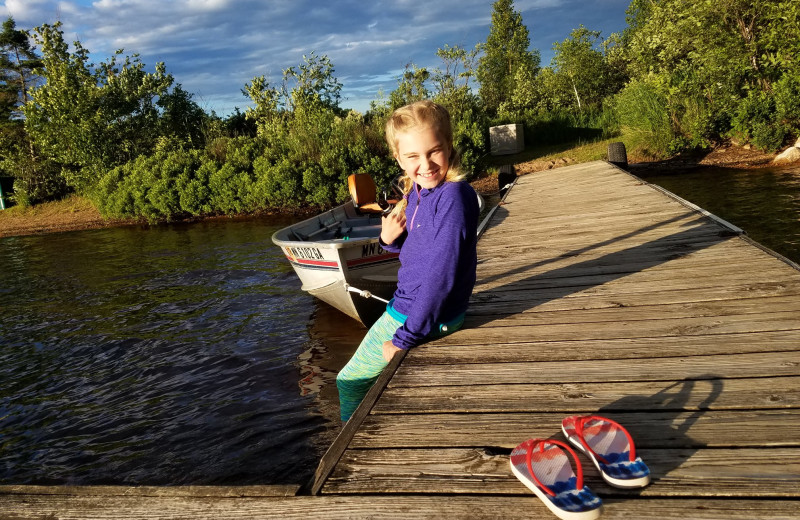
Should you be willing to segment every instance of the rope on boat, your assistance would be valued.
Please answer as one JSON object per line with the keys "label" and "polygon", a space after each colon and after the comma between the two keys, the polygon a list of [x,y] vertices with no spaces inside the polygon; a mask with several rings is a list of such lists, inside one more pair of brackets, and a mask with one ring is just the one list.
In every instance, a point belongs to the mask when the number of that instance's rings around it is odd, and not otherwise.
{"label": "rope on boat", "polygon": [[387,304],[390,303],[386,300],[377,296],[373,295],[370,291],[366,290],[362,290],[352,286],[348,284],[345,284],[347,291],[351,292],[356,293],[365,298],[373,298]]}

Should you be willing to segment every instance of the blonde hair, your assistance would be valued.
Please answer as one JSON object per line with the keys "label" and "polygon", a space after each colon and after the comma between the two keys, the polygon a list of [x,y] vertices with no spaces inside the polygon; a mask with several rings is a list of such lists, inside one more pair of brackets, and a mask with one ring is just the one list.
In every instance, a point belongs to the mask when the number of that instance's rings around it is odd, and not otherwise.
{"label": "blonde hair", "polygon": [[[394,157],[398,156],[398,135],[418,127],[429,127],[438,133],[440,137],[450,147],[449,167],[445,177],[445,181],[455,182],[463,180],[466,176],[460,169],[460,158],[453,144],[453,132],[449,113],[443,106],[428,100],[423,100],[406,105],[395,110],[386,122],[385,130],[386,140]],[[406,174],[399,180],[404,195],[408,195],[413,187],[413,182]],[[401,214],[407,206],[407,197],[405,197],[394,207],[392,214]]]}

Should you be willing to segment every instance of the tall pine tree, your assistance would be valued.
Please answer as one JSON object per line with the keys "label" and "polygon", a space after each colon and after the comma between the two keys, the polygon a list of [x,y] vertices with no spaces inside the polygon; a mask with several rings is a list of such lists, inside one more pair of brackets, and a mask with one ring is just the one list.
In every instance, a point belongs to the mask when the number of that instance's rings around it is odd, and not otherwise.
{"label": "tall pine tree", "polygon": [[36,83],[37,77],[34,73],[34,69],[41,66],[41,61],[30,41],[29,34],[25,31],[17,29],[14,19],[9,17],[3,24],[0,34],[0,175],[4,175],[16,177],[15,188],[18,192],[17,201],[26,202],[46,198],[58,190],[57,183],[47,182],[41,178],[41,169],[37,159],[35,148],[25,129],[22,108],[29,99],[29,91]]}
{"label": "tall pine tree", "polygon": [[16,24],[13,18],[8,18],[3,24],[0,34],[0,114],[4,122],[10,119],[18,119],[20,114],[17,108],[28,100],[28,91],[35,81],[33,70],[42,64],[31,45],[27,32],[16,29]]}
{"label": "tall pine tree", "polygon": [[527,67],[529,71],[539,69],[540,55],[538,50],[529,51],[530,42],[528,28],[522,23],[522,15],[514,10],[513,0],[497,0],[493,5],[492,21],[486,43],[483,46],[483,55],[480,59],[476,74],[480,85],[479,94],[488,113],[494,115],[503,104],[511,101],[514,91],[514,78],[520,68]]}

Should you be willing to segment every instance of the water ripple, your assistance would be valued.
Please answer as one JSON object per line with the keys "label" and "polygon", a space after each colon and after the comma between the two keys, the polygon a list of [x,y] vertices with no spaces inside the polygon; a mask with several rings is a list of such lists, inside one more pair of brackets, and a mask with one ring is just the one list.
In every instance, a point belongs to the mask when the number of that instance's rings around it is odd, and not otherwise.
{"label": "water ripple", "polygon": [[0,278],[4,298],[0,329],[0,469],[0,483],[83,484],[245,484],[300,483],[307,477],[321,454],[311,439],[327,427],[308,397],[300,395],[298,358],[309,340],[308,327],[313,307],[278,250],[269,240],[276,227],[260,222],[223,222],[142,230],[134,228],[3,239],[0,264],[7,266]]}

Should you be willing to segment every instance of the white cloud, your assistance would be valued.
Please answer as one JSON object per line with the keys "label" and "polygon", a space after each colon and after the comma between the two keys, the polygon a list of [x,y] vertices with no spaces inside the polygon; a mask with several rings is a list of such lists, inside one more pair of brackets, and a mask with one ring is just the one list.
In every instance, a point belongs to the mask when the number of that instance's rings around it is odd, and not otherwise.
{"label": "white cloud", "polygon": [[51,17],[57,13],[52,1],[46,0],[7,0],[0,9],[0,14],[5,18],[10,16],[14,18],[17,23],[17,28],[21,27],[20,21],[40,17]]}

